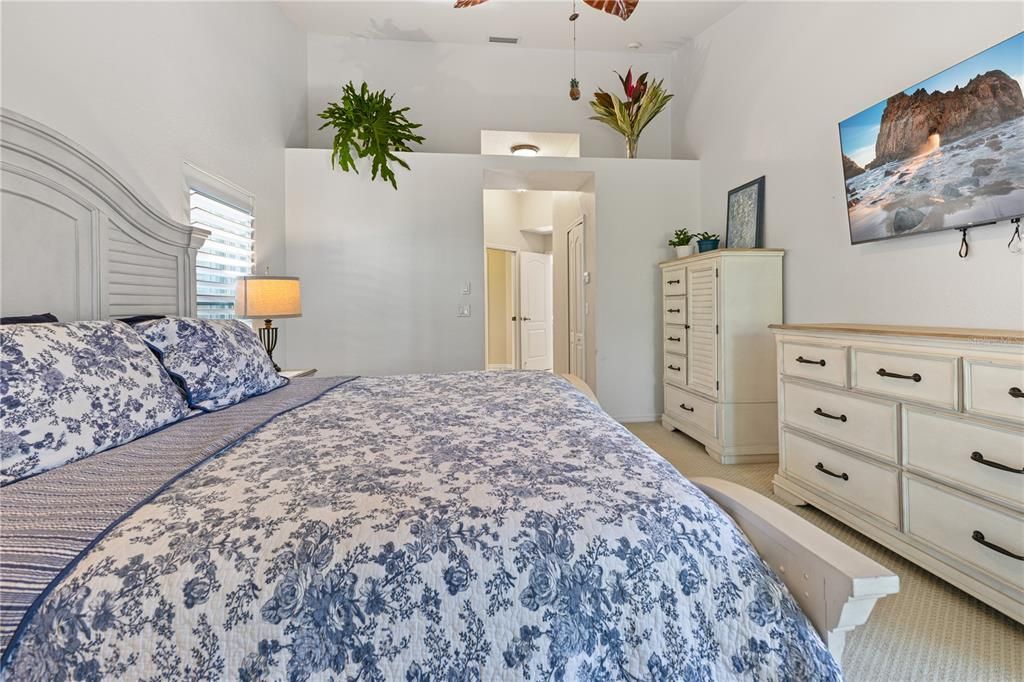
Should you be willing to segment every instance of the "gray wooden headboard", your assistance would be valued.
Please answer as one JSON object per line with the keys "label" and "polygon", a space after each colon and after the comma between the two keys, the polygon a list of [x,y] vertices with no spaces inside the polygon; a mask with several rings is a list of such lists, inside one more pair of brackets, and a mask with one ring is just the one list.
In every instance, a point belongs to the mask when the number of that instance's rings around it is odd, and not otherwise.
{"label": "gray wooden headboard", "polygon": [[0,311],[4,316],[52,312],[62,321],[114,318],[139,314],[195,315],[196,304],[195,253],[209,234],[206,230],[174,222],[161,215],[126,186],[110,168],[81,147],[55,131],[13,111],[1,109],[0,120]]}

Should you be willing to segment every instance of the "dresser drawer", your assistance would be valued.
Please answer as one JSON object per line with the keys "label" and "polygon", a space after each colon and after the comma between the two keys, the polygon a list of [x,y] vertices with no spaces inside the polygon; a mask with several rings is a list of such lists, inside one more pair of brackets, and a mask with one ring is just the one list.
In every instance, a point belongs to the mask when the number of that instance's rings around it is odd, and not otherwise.
{"label": "dresser drawer", "polygon": [[686,285],[685,268],[677,268],[679,269],[666,270],[662,272],[663,288],[663,296],[681,295],[686,293]]}
{"label": "dresser drawer", "polygon": [[681,355],[685,355],[686,339],[686,330],[685,326],[679,325],[664,325],[664,349],[666,353],[673,353]]}
{"label": "dresser drawer", "polygon": [[1007,428],[1000,428],[952,415],[941,414],[917,408],[904,407],[904,421],[905,460],[908,465],[945,479],[1024,505],[1024,431]]}
{"label": "dresser drawer", "polygon": [[1024,422],[1024,364],[995,362],[966,358],[964,362],[966,411],[976,414]]}
{"label": "dresser drawer", "polygon": [[1021,515],[976,502],[930,483],[907,476],[907,521],[905,532],[992,576],[1020,591],[1024,581],[1024,560],[1002,554],[998,548],[1019,556],[1024,555],[1024,519]]}
{"label": "dresser drawer", "polygon": [[881,464],[874,464],[784,429],[782,435],[783,469],[786,476],[803,481],[831,497],[836,497],[893,527],[899,527],[899,488],[897,471]]}
{"label": "dresser drawer", "polygon": [[958,409],[958,357],[936,355],[910,354],[854,348],[852,353],[851,387],[866,391],[933,404],[954,410]]}
{"label": "dresser drawer", "polygon": [[687,359],[683,356],[666,353],[664,356],[664,378],[665,382],[674,384],[681,387],[685,386],[687,371]]}
{"label": "dresser drawer", "polygon": [[711,401],[670,385],[665,384],[665,412],[675,419],[691,423],[717,438],[717,404]]}
{"label": "dresser drawer", "polygon": [[847,347],[842,347],[784,342],[782,346],[782,372],[789,376],[806,378],[844,388],[847,380]]}
{"label": "dresser drawer", "polygon": [[665,297],[663,306],[664,316],[664,324],[685,325],[686,298],[681,295],[676,297]]}
{"label": "dresser drawer", "polygon": [[783,381],[783,396],[782,419],[787,424],[804,429],[857,449],[864,450],[893,462],[897,462],[898,422],[898,408],[896,403],[792,382]]}

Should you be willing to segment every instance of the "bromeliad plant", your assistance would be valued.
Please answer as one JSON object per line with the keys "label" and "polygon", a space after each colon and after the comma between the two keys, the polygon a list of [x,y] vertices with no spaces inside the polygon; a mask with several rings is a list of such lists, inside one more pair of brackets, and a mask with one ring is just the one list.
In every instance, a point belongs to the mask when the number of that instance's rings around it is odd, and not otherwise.
{"label": "bromeliad plant", "polygon": [[318,116],[326,121],[320,128],[335,127],[332,157],[332,166],[340,166],[343,171],[353,170],[358,174],[356,159],[370,157],[372,161],[372,179],[376,179],[378,175],[397,189],[396,175],[389,164],[393,162],[408,170],[410,166],[394,152],[411,152],[410,143],[421,144],[426,138],[413,133],[422,125],[408,121],[405,115],[409,108],[394,109],[392,96],[388,96],[385,91],[371,92],[364,81],[357,92],[353,82],[343,85],[341,102],[331,102]]}
{"label": "bromeliad plant", "polygon": [[626,99],[622,100],[617,96],[598,89],[589,105],[596,114],[590,119],[601,121],[621,134],[626,138],[627,158],[635,158],[640,135],[644,129],[667,105],[673,96],[664,89],[662,80],[647,83],[647,73],[643,73],[634,81],[630,68],[624,78],[616,72],[620,80]]}

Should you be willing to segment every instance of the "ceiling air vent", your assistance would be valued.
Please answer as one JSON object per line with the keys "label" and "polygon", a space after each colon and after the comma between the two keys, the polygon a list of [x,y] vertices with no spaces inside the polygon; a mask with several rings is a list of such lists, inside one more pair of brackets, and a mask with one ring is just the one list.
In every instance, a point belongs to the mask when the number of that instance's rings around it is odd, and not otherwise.
{"label": "ceiling air vent", "polygon": [[518,38],[514,37],[490,36],[488,40],[490,43],[507,44],[514,45],[518,44],[519,40]]}

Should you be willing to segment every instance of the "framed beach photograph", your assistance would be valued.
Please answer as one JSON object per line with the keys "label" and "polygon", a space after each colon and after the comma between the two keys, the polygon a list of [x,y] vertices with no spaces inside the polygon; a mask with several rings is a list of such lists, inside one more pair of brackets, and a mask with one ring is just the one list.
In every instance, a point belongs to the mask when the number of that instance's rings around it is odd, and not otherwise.
{"label": "framed beach photograph", "polygon": [[726,237],[726,248],[758,248],[763,246],[763,225],[765,177],[762,176],[752,181],[728,191]]}

